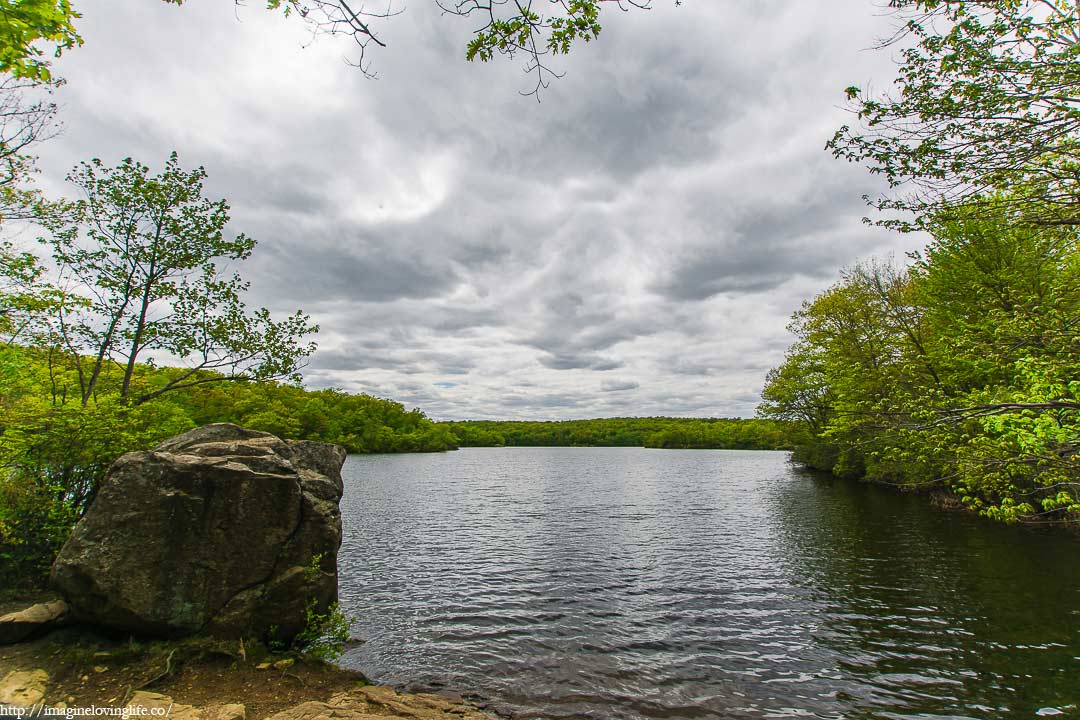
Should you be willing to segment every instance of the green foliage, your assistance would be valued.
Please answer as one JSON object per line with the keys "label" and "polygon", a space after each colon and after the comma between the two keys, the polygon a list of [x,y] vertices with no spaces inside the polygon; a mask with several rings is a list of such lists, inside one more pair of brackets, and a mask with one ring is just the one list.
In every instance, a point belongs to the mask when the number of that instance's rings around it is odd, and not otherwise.
{"label": "green foliage", "polygon": [[[65,348],[78,376],[82,404],[99,394],[103,370],[122,359],[123,372],[118,390],[121,401],[141,404],[164,393],[202,383],[220,381],[221,376],[196,377],[202,370],[220,370],[227,378],[299,380],[299,367],[315,346],[300,339],[318,330],[301,311],[279,323],[271,319],[265,307],[249,312],[240,298],[249,286],[237,274],[225,275],[219,266],[248,258],[256,242],[242,234],[226,237],[229,208],[225,200],[212,201],[202,196],[205,169],[183,170],[174,152],[160,174],[151,176],[149,168],[128,158],[115,167],[105,167],[99,159],[79,164],[67,177],[84,195],[62,217],[46,219],[51,235],[43,240],[58,271],[57,285],[68,287],[83,302],[59,305],[51,318],[49,343]],[[135,387],[135,370],[140,357],[160,353],[188,364],[188,370],[173,377],[165,385],[151,389]]]}
{"label": "green foliage", "polygon": [[62,51],[82,44],[82,40],[75,30],[72,22],[79,17],[68,0],[0,0],[0,73],[9,73],[16,77],[45,82],[51,81],[51,75],[43,44],[52,46],[54,55],[59,56]]}
{"label": "green foliage", "polygon": [[[292,647],[302,653],[323,660],[332,662],[339,659],[350,636],[351,619],[345,614],[337,602],[333,602],[321,613],[317,599],[310,598],[305,609],[305,626],[293,640]],[[314,582],[323,571],[322,565],[324,553],[315,553],[304,570],[305,581]]]}
{"label": "green foliage", "polygon": [[[533,90],[524,94],[536,95],[553,79],[561,76],[546,64],[546,56],[568,54],[575,45],[597,39],[601,31],[600,14],[604,3],[612,0],[551,0],[547,3],[535,3],[547,8],[548,13],[535,9],[533,2],[520,3],[496,2],[488,3],[460,2],[443,10],[465,17],[476,15],[482,17],[482,25],[466,45],[466,60],[488,62],[498,55],[512,58],[522,55],[526,58],[524,71],[535,76],[536,84]],[[647,9],[651,6],[651,0],[624,0],[617,5],[624,11],[632,7]]]}
{"label": "green foliage", "polygon": [[[400,403],[364,395],[352,395],[336,390],[307,391],[294,386],[271,383],[208,382],[169,392],[139,406],[122,402],[117,391],[123,368],[111,367],[102,372],[99,395],[84,406],[80,401],[78,373],[56,348],[31,348],[0,344],[0,584],[40,582],[71,527],[91,501],[110,464],[124,452],[149,449],[162,440],[189,429],[212,422],[231,422],[289,437],[342,444],[351,453],[432,452],[455,449],[458,443],[447,427],[435,424],[418,410],[407,411]],[[136,365],[135,385],[148,391],[165,386],[187,369]],[[196,377],[208,381],[213,373],[205,372]]]}
{"label": "green foliage", "polygon": [[322,561],[325,553],[315,553],[312,557],[308,564],[304,570],[304,579],[309,582],[311,582],[318,578],[319,575],[322,571]]}
{"label": "green foliage", "polygon": [[[331,390],[310,393],[275,380],[297,381],[302,360],[315,349],[300,338],[316,330],[301,312],[277,323],[264,308],[249,313],[240,299],[247,286],[237,275],[222,275],[219,265],[249,257],[255,242],[242,234],[227,238],[228,204],[202,197],[204,170],[184,171],[173,153],[160,175],[129,159],[112,168],[96,160],[79,165],[68,178],[83,192],[83,199],[39,220],[52,233],[41,242],[51,250],[48,261],[10,243],[0,243],[0,487],[0,582],[38,581],[73,522],[86,510],[110,464],[124,452],[149,449],[165,438],[202,424],[229,421],[286,436],[341,444],[351,452],[441,451],[455,447],[454,436],[416,410],[408,412],[398,403]],[[159,357],[185,363],[183,367],[158,367],[142,358]]]}
{"label": "green foliage", "polygon": [[557,54],[567,54],[576,41],[588,42],[597,38],[601,30],[599,22],[600,4],[599,0],[573,0],[562,4],[565,14],[545,17],[531,9],[531,5],[517,6],[517,13],[504,18],[492,16],[488,25],[476,33],[466,48],[466,60],[489,61],[498,53],[512,56],[516,52],[542,52],[541,47]]}
{"label": "green foliage", "polygon": [[63,500],[63,489],[58,486],[50,486],[35,482],[26,482],[24,478],[16,474],[0,475],[0,586],[9,589],[24,589],[33,587],[48,572],[54,558],[65,541],[76,518],[72,506]]}
{"label": "green foliage", "polygon": [[473,421],[444,423],[461,447],[526,446],[579,446],[590,447],[611,446],[667,448],[784,449],[790,447],[788,439],[789,423],[764,420],[658,418],[618,418],[548,422],[506,421]]}
{"label": "green foliage", "polygon": [[41,319],[57,309],[64,301],[65,295],[43,280],[44,270],[38,257],[32,253],[20,250],[10,241],[0,240],[0,343],[5,345],[33,335],[41,326]]}
{"label": "green foliage", "polygon": [[50,93],[61,81],[47,82],[9,76],[0,76],[0,222],[13,219],[31,219],[52,214],[63,207],[62,203],[49,203],[43,200],[41,193],[32,187],[31,180],[35,170],[33,157],[29,153],[37,144],[55,135],[58,131],[55,121],[58,106],[50,100]]}
{"label": "green foliage", "polygon": [[76,382],[72,372],[58,361],[55,349],[30,349],[12,345],[0,345],[0,536],[0,585],[39,583],[71,527],[92,500],[109,465],[124,452],[146,448],[171,435],[194,427],[193,423],[173,406],[164,403],[133,406],[121,402],[115,394],[101,396],[85,406],[67,389]]}
{"label": "green foliage", "polygon": [[333,603],[323,612],[319,612],[316,601],[312,599],[306,607],[306,620],[304,629],[294,638],[292,647],[302,653],[326,661],[332,662],[338,660],[350,638],[350,620],[337,602]]}
{"label": "green foliage", "polygon": [[895,93],[878,95],[850,87],[846,92],[860,123],[839,129],[828,145],[836,157],[867,164],[873,173],[882,175],[894,189],[910,188],[912,192],[870,202],[879,209],[916,212],[884,221],[903,230],[921,227],[948,206],[972,200],[979,192],[1008,191],[1007,201],[1021,222],[1080,223],[1080,166],[1077,161],[1080,120],[1075,99],[1080,88],[1080,14],[1073,0],[897,0],[889,3],[901,20],[903,29],[894,40],[903,44]]}
{"label": "green foliage", "polygon": [[268,628],[266,641],[267,647],[271,652],[280,652],[286,650],[286,643],[280,638],[280,627],[274,623]]}
{"label": "green foliage", "polygon": [[[335,389],[309,391],[293,386],[274,383],[244,383],[240,384],[209,384],[171,395],[166,398],[197,425],[227,421],[288,437],[334,443],[343,446],[351,453],[439,452],[457,448],[457,441],[447,428],[432,422],[419,409],[407,410],[400,403],[367,395],[346,393]],[[169,368],[150,372],[150,377],[169,373]]]}
{"label": "green foliage", "polygon": [[1009,198],[991,198],[938,215],[930,224],[935,239],[903,270],[876,263],[846,272],[842,281],[803,306],[790,326],[798,338],[782,366],[771,373],[760,411],[764,417],[801,421],[805,430],[796,439],[798,457],[812,466],[914,489],[943,487],[985,516],[1005,522],[1059,520],[1080,517],[1080,303],[1080,271],[1076,230],[1068,226],[1038,228],[1022,224]]}

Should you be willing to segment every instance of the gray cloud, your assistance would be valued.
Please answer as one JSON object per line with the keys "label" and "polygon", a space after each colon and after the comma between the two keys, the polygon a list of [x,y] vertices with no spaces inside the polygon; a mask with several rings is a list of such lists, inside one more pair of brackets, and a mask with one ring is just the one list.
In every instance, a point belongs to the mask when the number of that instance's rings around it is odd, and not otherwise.
{"label": "gray cloud", "polygon": [[545,367],[555,370],[589,369],[599,371],[609,371],[623,367],[624,363],[614,359],[591,355],[554,354],[540,357],[539,362]]}
{"label": "gray cloud", "polygon": [[80,28],[87,43],[58,60],[65,133],[41,148],[41,186],[50,193],[65,193],[63,175],[76,161],[97,155],[112,163],[127,155],[158,167],[174,148],[186,166],[205,165],[208,195],[230,199],[234,228],[260,241],[253,258],[238,270],[253,282],[249,300],[279,313],[302,307],[321,325],[320,348],[305,371],[307,385],[386,395],[440,418],[551,418],[617,415],[752,415],[767,369],[783,358],[787,319],[801,301],[828,286],[842,266],[883,250],[905,251],[921,240],[863,227],[861,196],[881,189],[862,169],[833,161],[821,146],[846,116],[836,107],[847,84],[891,80],[890,57],[862,51],[889,28],[871,4],[850,0],[822,8],[780,0],[751,3],[657,3],[650,13],[608,12],[601,38],[558,62],[565,75],[537,103],[516,93],[529,83],[516,63],[467,64],[460,57],[471,28],[420,2],[383,26],[391,46],[373,56],[380,79],[370,82],[345,63],[349,44],[310,38],[300,25],[258,8],[115,0],[86,6]]}
{"label": "gray cloud", "polygon": [[432,298],[450,291],[459,280],[453,269],[437,265],[403,247],[358,236],[337,238],[329,241],[314,237],[304,238],[302,242],[264,244],[259,264],[264,270],[260,275],[277,289],[276,295],[281,299],[300,300],[312,298],[319,302],[339,300],[384,302],[407,298]]}
{"label": "gray cloud", "polygon": [[584,400],[577,396],[565,394],[552,393],[550,394],[522,395],[509,395],[501,398],[502,404],[510,408],[550,410],[554,408],[579,407],[585,404]]}
{"label": "gray cloud", "polygon": [[722,293],[759,293],[773,290],[785,283],[795,274],[804,274],[815,279],[827,279],[843,261],[844,253],[829,245],[799,247],[793,243],[785,243],[763,238],[745,237],[733,242],[720,244],[716,247],[691,249],[653,286],[654,290],[676,301],[704,300]]}
{"label": "gray cloud", "polygon": [[641,385],[636,381],[629,381],[625,382],[613,381],[605,381],[601,386],[601,392],[619,392],[637,389]]}

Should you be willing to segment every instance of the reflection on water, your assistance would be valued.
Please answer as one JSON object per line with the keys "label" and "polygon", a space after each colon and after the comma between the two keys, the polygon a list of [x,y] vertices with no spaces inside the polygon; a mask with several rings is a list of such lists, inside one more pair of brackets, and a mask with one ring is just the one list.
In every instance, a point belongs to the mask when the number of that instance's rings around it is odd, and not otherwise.
{"label": "reflection on water", "polygon": [[524,718],[949,718],[1026,717],[1057,712],[1080,715],[1080,536],[996,526],[966,516],[934,512],[919,498],[798,472],[783,453],[736,451],[670,451],[629,448],[507,448],[466,450],[440,455],[353,456],[346,462],[345,537],[340,560],[342,602],[366,641],[341,660],[377,681],[402,687],[474,693],[499,710]]}

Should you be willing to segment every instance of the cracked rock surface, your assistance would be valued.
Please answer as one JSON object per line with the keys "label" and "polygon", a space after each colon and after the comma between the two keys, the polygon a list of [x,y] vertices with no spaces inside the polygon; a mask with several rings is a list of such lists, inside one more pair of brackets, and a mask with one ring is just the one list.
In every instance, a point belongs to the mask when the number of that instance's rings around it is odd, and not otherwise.
{"label": "cracked rock surface", "polygon": [[39,669],[24,671],[10,671],[0,679],[0,706],[10,705],[16,707],[32,707],[40,703],[44,696],[49,677],[46,671]]}
{"label": "cracked rock surface", "polygon": [[79,521],[52,568],[51,583],[66,599],[75,620],[129,632],[170,637],[204,633],[222,637],[266,636],[273,626],[279,638],[288,641],[304,628],[307,604],[313,600],[321,611],[337,599],[337,554],[341,541],[339,502],[343,489],[340,472],[345,456],[344,448],[324,443],[281,440],[275,436],[229,424],[213,424],[173,437],[148,452],[127,453],[114,463],[86,515]]}
{"label": "cracked rock surface", "polygon": [[336,695],[326,702],[305,702],[271,716],[268,720],[442,720],[452,717],[461,720],[492,720],[491,716],[468,705],[430,694],[401,694],[388,687],[380,686],[365,686],[350,692]]}

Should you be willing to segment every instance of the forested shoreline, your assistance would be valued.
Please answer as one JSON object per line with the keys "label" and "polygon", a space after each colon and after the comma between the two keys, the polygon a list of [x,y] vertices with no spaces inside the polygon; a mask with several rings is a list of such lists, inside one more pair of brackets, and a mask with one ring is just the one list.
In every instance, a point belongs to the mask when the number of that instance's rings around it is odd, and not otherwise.
{"label": "forested shoreline", "polygon": [[1080,340],[1074,330],[1080,308],[1080,266],[1075,229],[1016,226],[1002,206],[989,201],[980,207],[945,214],[933,230],[935,240],[904,267],[880,260],[847,270],[840,282],[805,304],[790,325],[798,339],[783,364],[769,375],[760,414],[797,422],[795,458],[811,467],[910,489],[949,491],[966,506],[998,521],[1064,521],[1080,513],[1077,496],[1080,394]]}
{"label": "forested shoreline", "polygon": [[1080,221],[1079,122],[1073,97],[1080,80],[1080,21],[1075,3],[892,3],[902,23],[890,43],[903,41],[894,91],[869,93],[852,86],[847,92],[856,123],[838,129],[828,146],[837,158],[862,164],[888,181],[889,193],[864,199],[880,212],[874,223],[903,232],[922,231],[930,240],[903,265],[887,259],[857,263],[842,273],[840,281],[804,304],[788,326],[796,338],[783,363],[767,376],[760,416],[802,422],[794,456],[811,467],[909,489],[944,491],[982,516],[1005,522],[1056,523],[1080,520]]}
{"label": "forested shoreline", "polygon": [[[269,0],[259,9],[221,3],[0,0],[0,646],[0,709],[185,713],[196,720],[293,720],[311,717],[666,716],[968,717],[987,712],[1063,716],[1078,709],[1080,626],[1070,620],[1080,576],[1080,174],[1080,0],[905,0],[769,7],[675,0],[436,1],[418,14],[391,0]],[[516,103],[497,94],[501,70],[455,80],[457,61],[512,60],[526,75]],[[372,681],[432,690],[413,697]],[[613,18],[614,47],[594,47]]]}
{"label": "forested shoreline", "polygon": [[731,449],[784,450],[792,448],[789,438],[794,429],[792,423],[760,419],[721,418],[707,419],[660,417],[642,418],[633,417],[556,421],[470,421],[445,423],[462,447],[536,446],[607,447],[636,447],[682,449]]}

